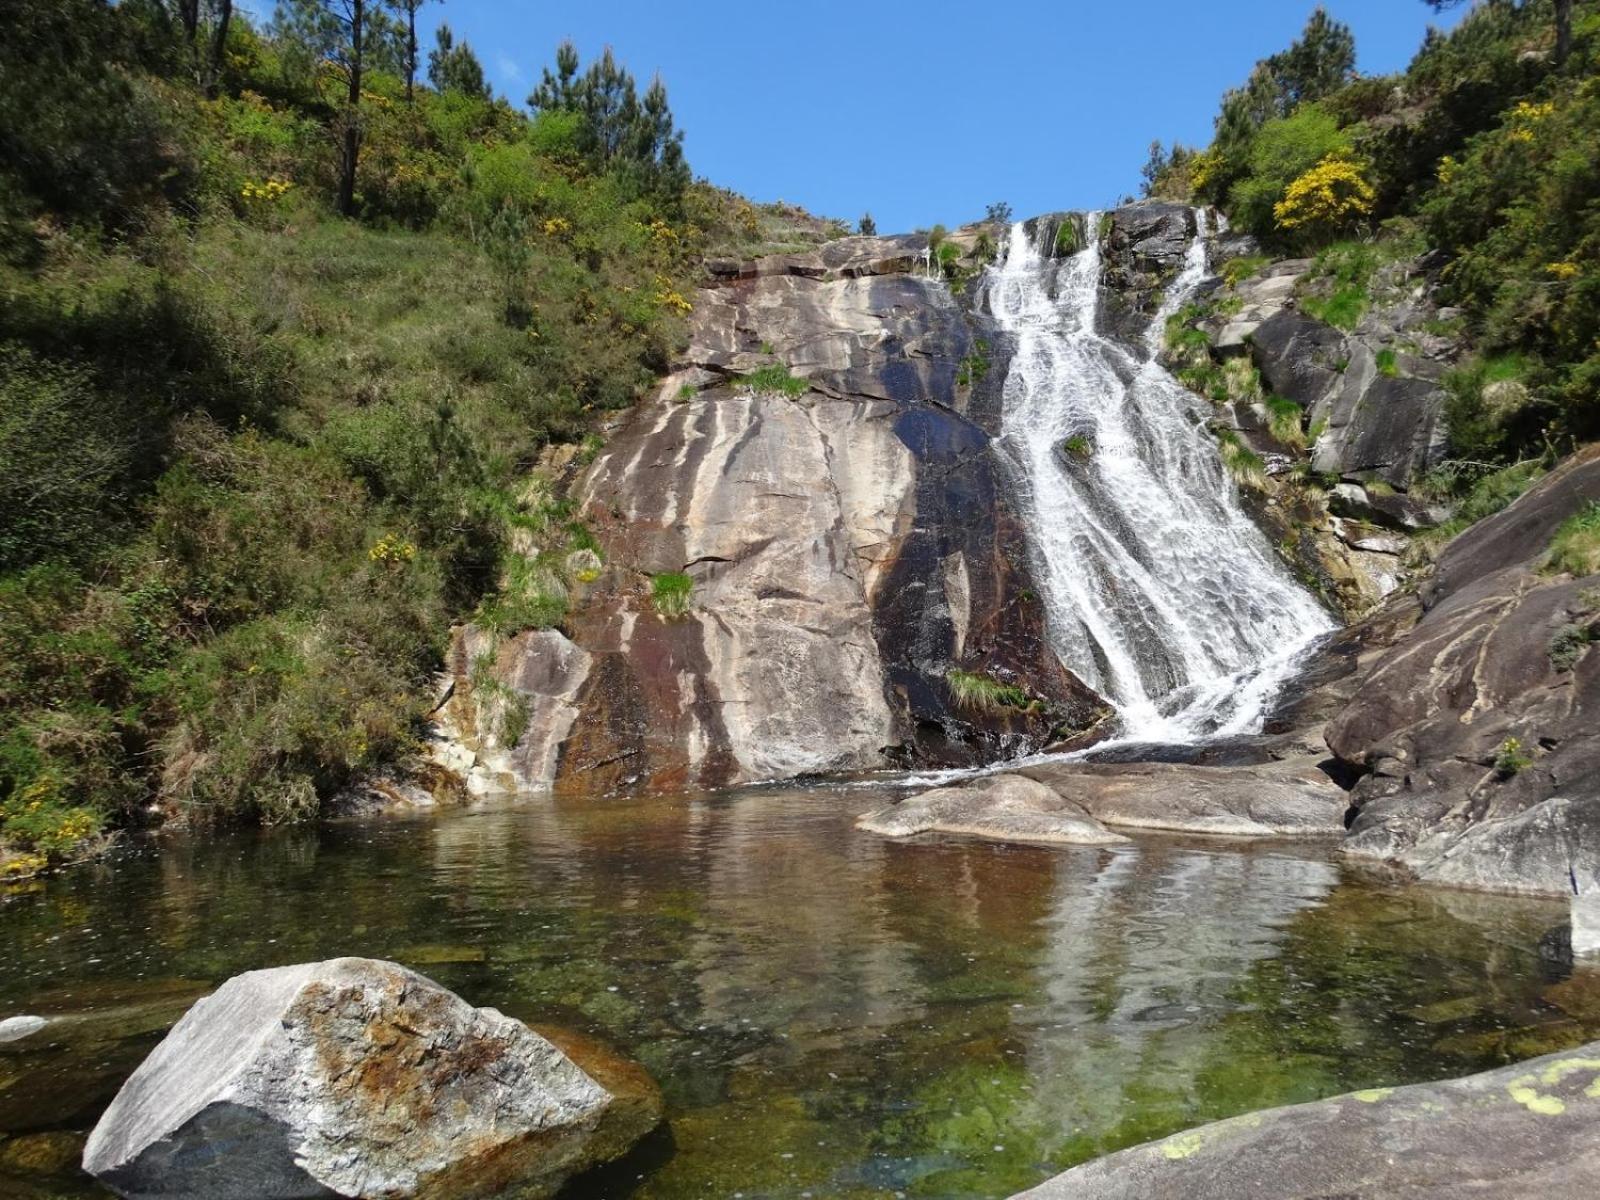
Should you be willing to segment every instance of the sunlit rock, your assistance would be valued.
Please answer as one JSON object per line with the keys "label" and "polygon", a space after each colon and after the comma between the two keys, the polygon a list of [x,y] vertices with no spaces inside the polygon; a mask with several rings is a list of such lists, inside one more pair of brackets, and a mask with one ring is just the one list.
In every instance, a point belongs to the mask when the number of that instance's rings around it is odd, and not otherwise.
{"label": "sunlit rock", "polygon": [[514,1187],[518,1196],[549,1196],[570,1175],[620,1152],[660,1120],[660,1099],[646,1081],[620,1100],[547,1039],[491,1008],[476,1009],[437,984],[396,964],[360,959],[339,959],[239,975],[193,1007],[129,1079],[92,1134],[84,1153],[84,1168],[122,1196],[202,1199],[426,1196],[434,1200],[500,1195]]}

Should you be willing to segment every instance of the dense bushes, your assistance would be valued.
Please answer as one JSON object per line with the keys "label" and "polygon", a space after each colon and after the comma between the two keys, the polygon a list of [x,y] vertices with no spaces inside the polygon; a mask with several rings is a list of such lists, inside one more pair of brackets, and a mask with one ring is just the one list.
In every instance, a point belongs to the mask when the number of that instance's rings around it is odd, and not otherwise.
{"label": "dense bushes", "polygon": [[[0,871],[30,870],[143,813],[275,821],[305,817],[355,775],[415,751],[448,625],[475,616],[503,631],[562,622],[570,593],[601,570],[598,546],[535,469],[550,445],[585,441],[596,413],[631,403],[665,363],[689,306],[685,273],[707,241],[752,237],[757,216],[734,198],[689,184],[661,89],[634,98],[636,119],[654,130],[643,175],[641,150],[612,163],[595,156],[583,106],[528,117],[468,85],[470,49],[452,43],[432,91],[377,66],[364,77],[355,223],[331,215],[339,187],[338,82],[304,45],[264,35],[235,13],[214,98],[205,95],[156,0],[26,2],[0,54],[0,287],[0,763]],[[611,61],[612,82],[626,93],[632,81]]]}
{"label": "dense bushes", "polygon": [[[1330,247],[1338,259],[1319,274],[1334,281],[1303,298],[1303,308],[1334,324],[1352,328],[1366,306],[1372,262],[1438,248],[1442,302],[1462,308],[1473,357],[1450,378],[1450,432],[1457,455],[1473,461],[1509,462],[1600,436],[1600,160],[1593,149],[1600,144],[1600,3],[1574,2],[1566,57],[1558,53],[1555,0],[1479,3],[1450,35],[1432,32],[1403,75],[1334,81],[1345,51],[1324,21],[1290,51],[1261,63],[1246,85],[1224,98],[1212,145],[1200,153],[1178,149],[1158,155],[1146,166],[1147,192],[1221,204],[1235,222],[1281,252],[1303,253]],[[1293,97],[1284,79],[1288,60],[1324,63],[1329,69],[1293,72],[1321,82]]]}

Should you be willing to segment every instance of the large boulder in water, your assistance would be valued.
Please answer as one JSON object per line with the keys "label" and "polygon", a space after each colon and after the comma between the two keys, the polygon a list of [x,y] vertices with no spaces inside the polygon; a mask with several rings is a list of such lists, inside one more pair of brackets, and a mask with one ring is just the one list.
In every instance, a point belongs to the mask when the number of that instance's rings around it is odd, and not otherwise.
{"label": "large boulder in water", "polygon": [[1120,1152],[1079,1166],[1023,1194],[1026,1200],[1297,1200],[1314,1197],[1378,1200],[1527,1200],[1586,1200],[1594,1195],[1600,1166],[1600,1042],[1570,1053],[1553,1055],[1462,1079],[1395,1089],[1384,1088],[1233,1118]]}
{"label": "large boulder in water", "polygon": [[660,1096],[644,1077],[606,1068],[604,1087],[553,1043],[491,1008],[474,1008],[444,988],[394,963],[348,958],[246,973],[195,1005],[130,1078],[89,1138],[84,1168],[122,1196],[222,1200],[424,1196],[434,1200],[496,1195],[547,1197],[571,1174],[618,1155],[660,1120]]}

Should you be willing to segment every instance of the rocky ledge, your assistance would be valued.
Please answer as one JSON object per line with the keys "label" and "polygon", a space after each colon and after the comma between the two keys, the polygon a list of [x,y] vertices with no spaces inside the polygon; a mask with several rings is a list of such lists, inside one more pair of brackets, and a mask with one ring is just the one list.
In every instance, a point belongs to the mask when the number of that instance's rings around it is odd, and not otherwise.
{"label": "rocky ledge", "polygon": [[472,1007],[442,987],[396,964],[360,959],[337,960],[245,973],[193,1006],[126,1083],[91,1135],[83,1156],[84,1169],[122,1196],[197,1200],[404,1197],[456,1200],[492,1196],[545,1197],[580,1170],[617,1157],[662,1119],[661,1097],[644,1072],[576,1038],[556,1043],[492,1009]]}
{"label": "rocky ledge", "polygon": [[935,832],[985,837],[1005,841],[1035,841],[1087,845],[1110,845],[1129,841],[1114,828],[1236,837],[1339,836],[1349,800],[1311,758],[1253,766],[1215,767],[1163,763],[1109,764],[1050,763],[928,792],[858,818],[857,827],[896,838]]}
{"label": "rocky ledge", "polygon": [[1322,1101],[1246,1115],[1110,1155],[1075,1168],[1020,1196],[1030,1200],[1300,1200],[1311,1197],[1375,1200],[1528,1200],[1588,1200],[1600,1173],[1600,1046],[1600,1042],[1568,1054],[1557,1054],[1459,1080],[1394,1089],[1380,1088]]}

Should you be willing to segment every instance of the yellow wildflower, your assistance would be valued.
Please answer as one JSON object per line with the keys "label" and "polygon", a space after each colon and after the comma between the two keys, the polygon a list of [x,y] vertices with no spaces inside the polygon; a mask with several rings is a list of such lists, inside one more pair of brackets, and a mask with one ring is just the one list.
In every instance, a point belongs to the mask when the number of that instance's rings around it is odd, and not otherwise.
{"label": "yellow wildflower", "polygon": [[1372,212],[1376,198],[1375,190],[1365,177],[1360,165],[1346,158],[1330,155],[1290,184],[1283,199],[1274,206],[1274,215],[1279,227],[1288,230],[1319,226],[1335,227]]}
{"label": "yellow wildflower", "polygon": [[1546,265],[1546,272],[1560,280],[1569,280],[1577,276],[1580,272],[1580,266],[1569,260],[1567,261],[1553,262]]}

